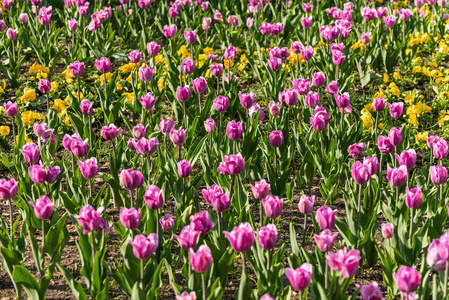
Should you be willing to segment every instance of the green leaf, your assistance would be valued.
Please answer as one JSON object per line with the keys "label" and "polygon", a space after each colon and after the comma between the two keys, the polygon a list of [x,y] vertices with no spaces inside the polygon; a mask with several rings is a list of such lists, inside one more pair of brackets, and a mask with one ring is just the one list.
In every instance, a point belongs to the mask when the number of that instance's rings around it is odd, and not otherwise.
{"label": "green leaf", "polygon": [[23,286],[26,292],[30,299],[40,299],[39,294],[40,286],[38,282],[34,277],[25,267],[19,265],[15,265],[17,266],[14,266],[13,276],[13,280]]}
{"label": "green leaf", "polygon": [[59,270],[66,280],[67,283],[70,288],[76,299],[81,300],[88,300],[88,298],[86,294],[81,285],[73,279],[73,277],[68,270],[64,267],[57,263],[58,270]]}
{"label": "green leaf", "polygon": [[254,299],[254,295],[253,295],[250,281],[247,274],[246,268],[243,268],[242,274],[241,275],[240,284],[238,289],[235,294],[235,296],[236,300],[243,300]]}

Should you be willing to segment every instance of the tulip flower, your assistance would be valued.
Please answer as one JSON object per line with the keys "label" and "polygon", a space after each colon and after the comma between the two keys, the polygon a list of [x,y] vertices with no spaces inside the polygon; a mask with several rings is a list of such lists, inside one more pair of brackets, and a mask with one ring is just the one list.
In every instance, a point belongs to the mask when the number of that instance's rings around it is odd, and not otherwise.
{"label": "tulip flower", "polygon": [[154,233],[150,233],[147,238],[141,234],[135,236],[133,241],[128,242],[133,248],[133,253],[136,258],[141,260],[141,287],[143,290],[144,284],[144,260],[148,259],[155,252],[158,247],[158,235]]}
{"label": "tulip flower", "polygon": [[[377,112],[383,111],[385,107],[386,102],[384,98],[382,97],[378,97],[380,98],[374,98],[373,101],[373,109]],[[376,127],[377,129],[377,126]]]}
{"label": "tulip flower", "polygon": [[178,161],[182,160],[181,159],[181,148],[184,143],[186,135],[186,130],[184,129],[178,129],[178,130],[173,127],[170,131],[169,134],[170,138],[174,145],[174,147],[177,147],[178,149]]}
{"label": "tulip flower", "polygon": [[109,58],[105,57],[101,57],[100,59],[96,60],[95,61],[95,65],[99,72],[103,74],[109,73],[111,69],[111,63]]}
{"label": "tulip flower", "polygon": [[387,178],[392,186],[397,187],[398,187],[404,184],[407,178],[407,167],[404,165],[399,166],[401,167],[396,168],[392,168],[388,167],[387,174]]}
{"label": "tulip flower", "polygon": [[312,85],[316,87],[320,87],[324,86],[325,82],[326,82],[326,78],[323,72],[319,72],[312,74]]}
{"label": "tulip flower", "polygon": [[46,182],[47,184],[51,184],[55,182],[60,172],[60,167],[58,166],[54,167],[50,166],[47,167],[47,170],[45,170],[41,163],[31,166],[28,167],[28,172],[32,181],[38,184],[42,184]]}
{"label": "tulip flower", "polygon": [[193,229],[203,235],[209,232],[213,228],[215,224],[209,219],[209,215],[208,211],[201,211],[199,212],[192,216],[191,215],[189,219],[191,222],[190,226],[191,225]]}
{"label": "tulip flower", "polygon": [[323,252],[327,252],[331,251],[335,244],[336,237],[338,236],[338,233],[334,233],[329,229],[324,229],[319,235],[315,234],[314,235],[314,239],[318,248]]}
{"label": "tulip flower", "polygon": [[283,204],[283,200],[278,197],[279,196],[268,195],[267,197],[262,200],[262,204],[265,210],[265,214],[266,214],[268,218],[275,219],[281,215]]}
{"label": "tulip flower", "polygon": [[320,100],[320,98],[319,93],[313,91],[309,91],[306,96],[305,95],[304,101],[306,105],[307,106],[311,108],[315,108],[318,104]]}
{"label": "tulip flower", "polygon": [[164,36],[169,39],[172,39],[175,35],[177,31],[177,27],[176,24],[172,24],[171,26],[164,25],[163,29],[162,31]]}
{"label": "tulip flower", "polygon": [[393,279],[398,287],[398,290],[404,293],[408,294],[416,291],[418,288],[420,284],[421,278],[421,274],[417,271],[414,268],[405,266],[401,266],[396,273],[393,274]]}
{"label": "tulip flower", "polygon": [[164,217],[159,220],[159,222],[164,232],[165,231],[170,231],[174,224],[174,221],[171,215],[170,214],[166,214]]}
{"label": "tulip flower", "polygon": [[322,206],[317,210],[315,218],[319,226],[322,230],[327,229],[334,229],[335,227],[336,220],[335,219],[335,215],[337,211],[338,210],[333,210],[329,207],[324,205],[325,206]]}
{"label": "tulip flower", "polygon": [[360,251],[356,249],[348,251],[344,248],[339,250],[335,253],[329,253],[326,257],[327,262],[330,268],[337,272],[341,272],[344,278],[348,278],[352,277],[357,273],[361,257],[360,255]]}
{"label": "tulip flower", "polygon": [[18,182],[13,178],[12,178],[8,180],[4,179],[0,179],[0,199],[5,200],[9,200],[10,220],[10,234],[12,238],[13,236],[13,228],[12,224],[14,224],[13,220],[12,205],[12,199],[17,196],[18,188]]}
{"label": "tulip flower", "polygon": [[[300,95],[304,95],[308,93],[310,89],[310,84],[311,80],[309,79],[305,79],[300,78],[293,80],[292,83],[295,91]],[[286,105],[290,105],[291,106],[296,104],[296,101],[293,101],[289,103],[285,103]]]}
{"label": "tulip flower", "polygon": [[181,231],[179,235],[173,234],[173,235],[177,240],[181,248],[185,250],[189,250],[191,248],[195,248],[197,241],[197,239],[200,233],[193,228],[193,225],[186,225]]}
{"label": "tulip flower", "polygon": [[394,228],[393,224],[389,223],[382,223],[381,225],[381,229],[382,235],[385,239],[389,239],[393,237],[394,235]]}
{"label": "tulip flower", "polygon": [[37,198],[36,203],[29,201],[29,204],[34,208],[34,212],[37,218],[41,220],[46,220],[50,219],[53,213],[54,205],[51,201],[47,196],[43,195],[38,200]]}
{"label": "tulip flower", "polygon": [[366,146],[366,144],[364,143],[357,143],[349,146],[347,151],[355,160],[363,154],[363,150]]}
{"label": "tulip flower", "polygon": [[409,170],[413,169],[416,163],[416,151],[413,149],[409,149],[411,150],[406,150],[402,151],[401,155],[395,154],[395,156],[399,163],[399,165],[405,165],[407,169],[408,170]]}
{"label": "tulip flower", "polygon": [[392,152],[394,149],[394,145],[392,144],[391,143],[388,137],[385,137],[380,135],[379,137],[378,135],[378,146],[379,150],[382,154],[386,154]]}
{"label": "tulip flower", "polygon": [[119,216],[121,224],[126,228],[131,230],[135,229],[139,227],[141,223],[141,217],[140,208],[137,210],[133,207],[129,209],[127,208],[121,208]]}
{"label": "tulip flower", "polygon": [[[185,291],[180,295],[177,295],[176,298],[176,300],[196,300],[197,298],[195,291],[193,291],[189,293]],[[204,284],[203,285],[204,287]]]}
{"label": "tulip flower", "polygon": [[141,52],[137,50],[134,50],[127,54],[128,58],[129,59],[131,63],[135,63],[135,64],[140,62],[142,54]]}
{"label": "tulip flower", "polygon": [[383,299],[382,294],[378,286],[377,282],[374,281],[374,282],[362,286],[360,290],[360,295],[361,293],[362,300],[381,300]]}
{"label": "tulip flower", "polygon": [[241,223],[230,232],[224,231],[223,232],[226,237],[229,241],[233,249],[237,252],[243,253],[249,251],[254,242],[254,237],[253,230],[250,224],[245,222],[246,223]]}
{"label": "tulip flower", "polygon": [[253,93],[241,94],[239,93],[238,95],[240,102],[243,107],[247,109],[251,108],[254,103],[254,102],[256,95]]}
{"label": "tulip flower", "polygon": [[434,239],[428,248],[427,253],[426,259],[427,265],[431,268],[436,271],[441,272],[446,270],[446,262],[449,261],[449,245],[447,239],[443,237]]}
{"label": "tulip flower", "polygon": [[86,233],[92,232],[96,230],[100,230],[100,232],[104,232],[106,233],[110,232],[109,226],[106,220],[100,216],[105,208],[101,206],[96,210],[90,205],[86,205],[81,208],[79,215],[74,216],[78,221],[83,229],[83,234],[88,234]]}
{"label": "tulip flower", "polygon": [[[258,233],[257,232],[258,240],[258,241],[260,245],[263,249],[268,251],[274,248],[278,237],[278,233],[275,225],[273,224],[268,224],[267,226],[261,227]],[[272,266],[268,266],[269,269]]]}
{"label": "tulip flower", "polygon": [[448,144],[444,139],[440,138],[438,138],[432,145],[433,154],[436,159],[441,159],[439,160],[445,159],[448,155],[449,149]]}
{"label": "tulip flower", "polygon": [[284,269],[285,276],[288,278],[291,285],[294,290],[301,292],[305,290],[310,284],[312,277],[312,265],[309,263],[304,263],[298,268],[296,270],[288,267]]}
{"label": "tulip flower", "polygon": [[254,185],[250,184],[250,185],[254,198],[259,200],[263,199],[268,196],[270,188],[270,184],[264,179],[259,180],[261,181],[255,182],[255,184]]}
{"label": "tulip flower", "polygon": [[22,154],[25,162],[30,164],[34,164],[38,162],[40,158],[40,152],[37,146],[33,143],[27,143],[20,149],[19,150]]}
{"label": "tulip flower", "polygon": [[[203,274],[202,275],[202,277],[205,277],[203,273],[210,269],[210,268],[212,264],[212,253],[210,249],[207,245],[201,245],[196,252],[191,248],[189,249],[190,255],[190,261],[191,265],[195,272]],[[203,284],[204,289],[203,290],[206,288],[205,284],[204,286]]]}
{"label": "tulip flower", "polygon": [[388,103],[390,109],[390,113],[391,117],[396,118],[394,119],[400,118],[403,112],[403,103],[401,102],[397,102],[392,104]]}
{"label": "tulip flower", "polygon": [[403,137],[402,136],[402,128],[400,128],[392,127],[388,135],[388,138],[390,142],[393,146],[397,146],[402,144]]}

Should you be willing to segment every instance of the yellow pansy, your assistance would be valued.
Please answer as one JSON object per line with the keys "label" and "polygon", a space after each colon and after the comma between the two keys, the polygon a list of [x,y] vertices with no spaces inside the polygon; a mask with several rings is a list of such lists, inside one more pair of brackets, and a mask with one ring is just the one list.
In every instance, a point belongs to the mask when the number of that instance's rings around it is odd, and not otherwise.
{"label": "yellow pansy", "polygon": [[412,59],[412,63],[415,64],[421,64],[423,61],[421,57],[416,57]]}
{"label": "yellow pansy", "polygon": [[161,54],[159,54],[155,56],[155,63],[161,63],[166,64],[166,60],[164,56]]}
{"label": "yellow pansy", "polygon": [[106,77],[106,82],[109,82],[110,80],[113,75],[113,73],[109,72],[104,74],[103,74],[100,76],[99,77],[101,82],[104,82],[104,78]]}
{"label": "yellow pansy", "polygon": [[366,128],[371,128],[373,124],[372,118],[371,114],[367,111],[366,110],[363,114],[362,112],[361,118],[363,122],[363,126]]}
{"label": "yellow pansy", "polygon": [[383,76],[383,81],[384,83],[388,83],[389,82],[389,78],[388,74],[384,73]]}
{"label": "yellow pansy", "polygon": [[59,112],[57,113],[61,113],[64,110],[66,109],[65,102],[60,99],[56,99],[54,102],[54,105],[51,107],[54,108]]}
{"label": "yellow pansy", "polygon": [[36,73],[40,71],[45,73],[49,73],[50,71],[48,67],[45,67],[41,65],[36,62],[31,66],[30,67],[28,72],[30,75]]}
{"label": "yellow pansy", "polygon": [[376,92],[373,97],[374,98],[382,98],[380,97],[384,98],[385,96],[385,94],[381,91],[377,92]]}
{"label": "yellow pansy", "polygon": [[71,73],[68,67],[60,74],[62,74],[67,83],[72,83],[74,77]]}
{"label": "yellow pansy", "polygon": [[412,72],[413,74],[420,73],[421,73],[422,69],[422,67],[420,66],[415,66],[412,68]]}
{"label": "yellow pansy", "polygon": [[249,62],[249,61],[244,53],[242,56],[241,54],[240,61],[242,64],[248,64]]}
{"label": "yellow pansy", "polygon": [[116,89],[119,91],[123,89],[122,84],[121,86],[120,82],[116,82]]}
{"label": "yellow pansy", "polygon": [[432,67],[437,68],[438,66],[438,64],[433,62],[428,62],[428,65]]}
{"label": "yellow pansy", "polygon": [[372,102],[367,104],[366,104],[364,108],[366,111],[373,111],[373,103]]}
{"label": "yellow pansy", "polygon": [[209,55],[203,54],[199,54],[198,58],[199,60],[205,62],[203,61],[207,60],[208,56]]}
{"label": "yellow pansy", "polygon": [[417,116],[414,114],[413,114],[409,116],[409,123],[415,126],[418,126],[419,124],[418,119],[417,121]]}
{"label": "yellow pansy", "polygon": [[405,53],[406,53],[407,56],[413,51],[409,48],[407,48]]}
{"label": "yellow pansy", "polygon": [[136,65],[135,63],[129,63],[124,65],[120,67],[119,66],[119,70],[126,74],[131,72],[135,69]]}
{"label": "yellow pansy", "polygon": [[126,102],[131,103],[133,102],[134,97],[134,93],[130,92],[132,93],[123,93],[123,95],[126,95]]}
{"label": "yellow pansy", "polygon": [[211,54],[215,53],[214,52],[213,48],[207,47],[203,49],[203,52],[208,55]]}
{"label": "yellow pansy", "polygon": [[440,77],[443,75],[439,70],[433,70],[429,73],[430,75],[430,76],[435,78]]}
{"label": "yellow pansy", "polygon": [[378,126],[378,128],[382,130],[384,125],[383,123],[379,123]]}
{"label": "yellow pansy", "polygon": [[33,114],[34,118],[40,120],[44,120],[45,118],[45,116],[41,113],[33,112]]}
{"label": "yellow pansy", "polygon": [[24,102],[32,102],[36,100],[36,94],[34,90],[29,88],[25,88],[24,93],[25,94],[21,97],[21,101]]}
{"label": "yellow pansy", "polygon": [[229,64],[231,68],[232,66],[233,68],[234,64],[233,60],[229,60],[231,61],[224,59],[224,67],[227,68],[228,68],[228,66]]}
{"label": "yellow pansy", "polygon": [[415,135],[415,139],[418,141],[425,141],[426,143],[428,134],[427,132],[420,132],[422,133],[418,133]]}
{"label": "yellow pansy", "polygon": [[35,119],[34,114],[32,111],[26,111],[21,114],[23,124],[26,125],[30,125],[34,124]]}
{"label": "yellow pansy", "polygon": [[[24,139],[26,143],[30,143],[33,142],[31,139],[30,140],[26,134],[24,137]],[[16,139],[16,145],[19,141],[19,137],[17,134]]]}
{"label": "yellow pansy", "polygon": [[58,91],[59,85],[59,83],[55,81],[54,81],[52,82],[51,83],[51,91]]}
{"label": "yellow pansy", "polygon": [[410,94],[404,98],[404,102],[407,104],[413,104],[414,102],[415,95],[416,94],[412,93]]}
{"label": "yellow pansy", "polygon": [[160,78],[157,83],[159,89],[163,89],[164,88],[164,84],[165,80],[162,78]]}
{"label": "yellow pansy", "polygon": [[10,134],[10,130],[9,126],[0,126],[0,135],[5,136]]}
{"label": "yellow pansy", "polygon": [[398,80],[402,79],[402,77],[399,72],[394,72],[393,75],[394,79]]}

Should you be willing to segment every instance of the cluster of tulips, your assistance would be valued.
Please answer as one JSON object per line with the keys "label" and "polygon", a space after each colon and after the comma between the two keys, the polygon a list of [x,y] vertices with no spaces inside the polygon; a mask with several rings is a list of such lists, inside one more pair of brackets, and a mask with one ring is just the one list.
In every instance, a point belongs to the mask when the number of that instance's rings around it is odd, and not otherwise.
{"label": "cluster of tulips", "polygon": [[[0,198],[9,209],[9,218],[0,217],[0,271],[9,274],[19,299],[24,290],[30,299],[44,299],[56,271],[60,273],[77,299],[109,299],[112,293],[134,299],[153,299],[170,297],[161,293],[161,286],[171,286],[170,294],[178,300],[227,298],[231,274],[239,273],[235,299],[354,299],[359,296],[365,300],[390,298],[415,299],[446,299],[448,295],[449,237],[445,225],[449,215],[446,160],[449,152],[445,131],[431,131],[422,145],[412,133],[414,129],[404,122],[405,102],[383,94],[367,95],[352,87],[379,86],[381,73],[408,67],[419,46],[408,42],[417,33],[429,36],[435,50],[446,29],[446,1],[338,1],[225,0],[218,2],[137,0],[103,1],[65,0],[61,7],[50,1],[15,2],[3,0],[0,27],[3,54],[9,58],[0,68],[12,90],[23,83],[29,89],[4,102],[0,118],[12,133],[0,158],[6,174],[0,181]],[[62,262],[70,237],[68,222],[75,223],[78,271]],[[377,264],[382,270],[382,283],[358,284],[358,274]],[[27,58],[39,60],[40,69],[35,77],[27,79],[19,73]],[[60,59],[64,60],[64,72],[57,77],[55,69]],[[108,258],[109,247],[117,247],[119,257]],[[112,206],[119,209],[118,221],[113,217]],[[43,112],[30,118],[29,108]],[[236,259],[242,270],[235,270]]]}

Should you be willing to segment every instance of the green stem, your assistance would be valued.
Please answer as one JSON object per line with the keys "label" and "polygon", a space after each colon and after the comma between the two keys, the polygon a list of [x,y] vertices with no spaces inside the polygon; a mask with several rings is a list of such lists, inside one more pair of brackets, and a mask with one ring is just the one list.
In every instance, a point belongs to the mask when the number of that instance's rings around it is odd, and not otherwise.
{"label": "green stem", "polygon": [[143,291],[144,289],[144,259],[142,259],[141,262],[141,287]]}
{"label": "green stem", "polygon": [[307,227],[307,214],[304,214],[304,229],[302,243],[304,249],[305,246],[306,233]]}
{"label": "green stem", "polygon": [[91,238],[92,250],[93,258],[95,258],[95,242],[94,231],[91,231]]}
{"label": "green stem", "polygon": [[446,298],[448,289],[448,283],[449,267],[449,261],[446,261],[446,266],[444,280],[444,298]]}
{"label": "green stem", "polygon": [[325,288],[326,290],[328,286],[329,268],[327,261],[325,264]]}
{"label": "green stem", "polygon": [[267,252],[267,271],[270,271],[271,267],[271,261],[272,259],[271,252],[269,249]]}
{"label": "green stem", "polygon": [[200,115],[202,110],[201,103],[201,94],[198,94],[198,98],[199,110]]}
{"label": "green stem", "polygon": [[217,211],[218,221],[218,226],[219,236],[221,236],[222,232],[222,221],[221,212],[219,211]]}
{"label": "green stem", "polygon": [[203,296],[203,300],[207,300],[207,296],[206,292],[207,294],[206,283],[204,273],[201,273],[202,283]]}
{"label": "green stem", "polygon": [[16,145],[16,139],[15,130],[15,126],[14,117],[12,117],[12,124],[13,140],[13,145]]}
{"label": "green stem", "polygon": [[410,209],[410,229],[409,227],[410,235],[410,244],[413,249],[412,241],[413,235],[412,229],[413,231],[413,221],[414,211],[411,207]]}
{"label": "green stem", "polygon": [[131,203],[131,207],[134,207],[135,203],[134,205],[134,198],[133,191],[131,188],[130,193]]}
{"label": "green stem", "polygon": [[263,208],[262,199],[260,199],[260,226],[264,225],[263,224],[264,216]]}
{"label": "green stem", "polygon": [[94,202],[93,191],[93,183],[92,179],[87,179],[89,180],[90,188],[90,192],[91,204],[95,203]]}
{"label": "green stem", "polygon": [[43,265],[44,263],[44,254],[45,238],[45,220],[42,219],[42,223],[41,221],[42,227],[42,255]]}
{"label": "green stem", "polygon": [[12,240],[14,235],[13,230],[13,212],[12,203],[12,199],[9,199],[9,203],[10,217],[10,232],[11,238]]}

